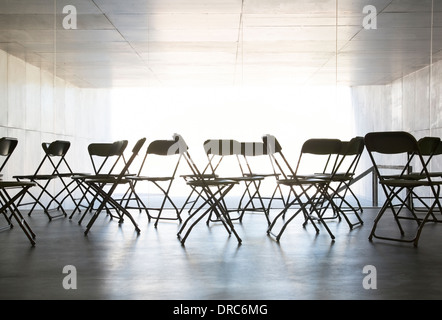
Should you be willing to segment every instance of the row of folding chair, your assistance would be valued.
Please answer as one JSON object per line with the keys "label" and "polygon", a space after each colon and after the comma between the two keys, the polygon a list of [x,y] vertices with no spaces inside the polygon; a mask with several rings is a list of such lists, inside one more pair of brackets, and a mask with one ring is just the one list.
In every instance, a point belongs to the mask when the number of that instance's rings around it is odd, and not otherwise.
{"label": "row of folding chair", "polygon": [[[110,169],[103,172],[102,166],[91,175],[86,174],[76,175],[72,177],[84,186],[87,191],[70,218],[79,210],[80,203],[89,195],[88,207],[81,217],[80,224],[88,213],[92,212],[92,216],[87,224],[85,234],[89,232],[97,218],[102,212],[106,212],[113,217],[117,217],[121,223],[125,217],[129,217],[138,232],[140,231],[129,209],[137,209],[145,211],[149,219],[156,219],[155,227],[160,219],[172,219],[181,220],[180,214],[182,210],[177,207],[170,195],[171,186],[177,172],[180,162],[184,158],[190,170],[192,179],[186,183],[197,192],[202,201],[201,205],[193,210],[179,230],[178,234],[183,244],[195,225],[205,216],[213,217],[213,221],[221,222],[229,234],[235,234],[240,243],[241,239],[235,230],[224,200],[228,192],[237,184],[239,180],[214,178],[203,175],[189,154],[187,145],[181,135],[176,135],[170,140],[156,140],[147,145],[146,152],[136,173],[130,173],[130,168],[146,139],[139,140],[132,151],[132,156],[126,161],[123,154],[127,141],[104,144],[91,144],[88,149],[91,156],[101,156],[101,164],[109,160]],[[176,160],[171,175],[163,176],[147,176],[143,174],[148,165],[148,158],[153,155],[162,156],[173,156]],[[143,182],[150,182],[162,191],[163,197],[160,207],[156,208],[151,207],[147,201],[143,200],[136,187]],[[175,212],[175,217],[163,216],[166,201],[172,204],[172,208]],[[117,199],[115,191],[118,186],[124,186],[126,190],[121,198]],[[118,161],[123,165],[123,169],[115,171]],[[150,211],[157,210],[158,214],[154,216]],[[190,221],[196,217],[195,221]]]}
{"label": "row of folding chair", "polygon": [[[14,181],[0,180],[0,210],[6,221],[6,230],[13,227],[12,219],[16,220],[33,246],[36,236],[20,212],[19,207],[30,204],[29,216],[39,205],[50,219],[54,218],[50,213],[50,205],[60,212],[59,216],[67,216],[62,204],[69,198],[77,205],[70,217],[85,207],[80,223],[88,213],[92,213],[85,232],[87,234],[100,214],[105,212],[119,221],[129,218],[138,233],[140,230],[128,209],[137,208],[145,211],[150,219],[156,219],[155,227],[160,219],[183,220],[181,216],[185,206],[192,203],[188,216],[182,224],[177,235],[183,244],[194,227],[206,217],[206,222],[221,222],[228,234],[234,234],[240,244],[241,239],[235,229],[233,220],[241,220],[247,210],[264,212],[268,226],[268,234],[279,240],[288,226],[298,215],[302,216],[303,226],[310,222],[319,233],[318,223],[324,226],[331,238],[335,238],[327,224],[327,220],[344,218],[350,228],[363,224],[360,214],[363,209],[350,187],[362,153],[366,147],[386,199],[375,219],[369,238],[409,242],[417,246],[424,225],[429,222],[441,222],[438,216],[442,211],[439,199],[442,172],[430,170],[436,156],[442,154],[442,144],[439,137],[427,137],[417,140],[407,132],[375,132],[346,141],[335,139],[309,139],[304,142],[296,165],[292,168],[290,163],[283,154],[281,145],[274,136],[264,135],[261,142],[238,142],[234,140],[207,140],[203,145],[207,158],[207,165],[201,170],[192,159],[182,136],[176,135],[170,140],[157,140],[150,143],[136,173],[130,173],[136,157],[145,143],[145,137],[136,142],[129,158],[125,160],[124,153],[128,144],[126,140],[109,143],[94,143],[89,145],[88,152],[94,169],[92,174],[73,173],[65,158],[70,146],[70,142],[58,140],[51,143],[43,143],[44,156],[34,175],[13,175]],[[181,208],[174,204],[170,191],[182,158],[188,165],[191,174],[182,175],[190,189],[188,198]],[[146,158],[151,155],[175,156],[177,160],[169,176],[144,176],[143,169],[148,166]],[[149,207],[138,193],[136,186],[145,181],[153,183],[163,194],[163,199],[159,208]],[[5,157],[0,169],[0,175],[18,142],[15,138],[1,138],[0,143],[0,156]],[[400,236],[378,235],[378,229],[389,211],[392,215]],[[269,158],[273,172],[255,172],[248,160],[252,156],[264,156]],[[219,170],[228,157],[235,159],[241,172],[236,175],[225,175]],[[227,205],[226,198],[233,188],[243,187],[241,198],[237,207],[233,208]],[[274,192],[267,198],[261,195],[260,188],[262,182],[269,177],[276,180]],[[410,220],[418,226],[412,238],[406,238],[402,220]],[[282,200],[283,208],[271,220],[270,210],[277,199]],[[385,172],[386,164],[389,160],[395,168],[403,161],[400,173]],[[163,216],[166,202],[170,202],[175,213],[173,218]],[[59,188],[53,195],[49,190],[49,184],[57,180]],[[115,192],[120,185],[125,188],[124,196],[118,200]],[[48,174],[42,172],[43,166],[48,163],[51,169]],[[74,199],[74,190],[80,190],[81,199]],[[309,164],[310,171],[301,170],[305,163]],[[24,203],[25,196],[32,199],[31,203]],[[354,213],[355,220],[351,221],[348,213]],[[44,205],[42,199],[45,195],[49,199]],[[158,210],[158,215],[151,215],[151,210]],[[312,156],[323,161],[319,162],[311,160]],[[238,213],[238,217],[231,217],[234,210]],[[101,158],[101,163],[95,161],[95,157]],[[264,199],[269,199],[268,205],[264,205]]]}
{"label": "row of folding chair", "polygon": [[[276,159],[277,153],[285,160],[279,143],[274,136],[265,135],[261,142],[240,142],[233,140],[207,140],[203,145],[207,158],[207,165],[201,172],[191,158],[186,144],[182,136],[176,135],[172,140],[156,140],[149,144],[137,173],[130,173],[129,168],[144,143],[145,139],[137,143],[128,162],[123,156],[128,144],[127,140],[110,143],[92,143],[87,147],[93,168],[93,174],[74,173],[65,159],[70,146],[68,141],[57,140],[51,143],[43,143],[44,157],[34,174],[13,176],[20,183],[38,186],[39,192],[35,194],[26,189],[17,198],[17,206],[32,205],[29,215],[33,212],[36,206],[40,206],[50,219],[56,217],[49,214],[51,205],[55,205],[54,210],[61,211],[60,216],[67,216],[62,204],[68,198],[72,199],[75,206],[70,218],[82,207],[86,208],[79,221],[80,224],[88,213],[93,213],[85,232],[87,234],[98,216],[102,211],[121,222],[128,216],[138,232],[139,229],[128,209],[136,208],[146,211],[149,219],[154,218],[156,227],[160,219],[174,219],[182,221],[181,214],[185,206],[189,203],[193,193],[197,195],[189,212],[188,220],[200,214],[198,221],[207,215],[207,222],[221,221],[229,233],[234,233],[240,239],[234,230],[232,222],[237,219],[241,221],[246,211],[263,211],[270,229],[274,227],[269,214],[277,190],[286,208],[294,204],[290,196],[300,196],[291,189],[288,196],[283,196],[281,186],[291,184],[288,179],[297,174],[292,170],[288,173],[277,169],[282,169]],[[175,205],[169,193],[180,163],[184,157],[192,173],[183,176],[191,190],[189,197],[181,208]],[[170,176],[144,176],[143,171],[149,155],[169,156],[174,155],[177,160]],[[164,194],[160,207],[154,208],[147,206],[136,190],[136,186],[144,181],[151,182]],[[252,170],[248,158],[257,156],[268,156],[274,172],[268,173],[257,173]],[[276,178],[277,183],[275,191],[269,199],[268,206],[264,205],[264,198],[260,193],[260,186],[264,179],[269,177]],[[220,177],[218,173],[221,165],[228,156],[239,164],[239,174]],[[323,184],[314,183],[317,189],[315,202],[332,207],[336,213],[337,205],[327,197]],[[229,208],[225,201],[227,195],[233,187],[241,185],[243,189],[237,208]],[[161,216],[167,202],[171,203],[176,215],[172,218]],[[49,192],[49,184],[55,180],[61,183],[61,188],[54,195]],[[127,188],[122,199],[115,199],[115,189],[121,185]],[[42,169],[47,162],[52,166],[49,174],[42,173]],[[348,179],[348,171],[338,179],[341,184],[346,183]],[[81,191],[80,199],[74,199],[73,193],[77,189]],[[29,195],[33,201],[29,203],[23,203],[24,195]],[[178,233],[179,237],[190,222],[186,221]],[[196,223],[193,223],[186,234],[182,239],[183,243]],[[49,203],[45,204],[41,200],[44,195],[49,196]],[[158,210],[157,216],[151,215],[150,210]],[[236,218],[230,215],[235,211],[239,213]],[[318,216],[321,221],[325,219],[323,213]],[[335,189],[333,197],[338,197],[339,193]],[[341,197],[341,204],[347,202]],[[135,206],[128,204],[135,201]],[[160,183],[167,183],[164,187]],[[201,203],[195,206],[200,199]]]}
{"label": "row of folding chair", "polygon": [[[286,221],[281,230],[275,237],[278,241],[287,226],[301,211],[304,215],[305,222],[310,221],[319,232],[315,224],[315,220],[323,223],[333,240],[335,238],[325,223],[326,219],[344,217],[350,228],[364,224],[359,214],[363,209],[350,187],[351,182],[354,177],[356,168],[364,148],[363,137],[357,137],[348,142],[344,142],[334,139],[310,139],[304,144],[296,170],[292,169],[282,152],[281,145],[274,136],[265,135],[260,142],[240,143],[234,140],[208,140],[203,144],[208,158],[208,163],[204,170],[197,175],[188,175],[184,176],[186,180],[196,195],[192,208],[201,196],[204,201],[190,216],[200,214],[192,227],[205,216],[209,217],[207,222],[216,220],[210,219],[212,213],[216,218],[227,217],[230,224],[234,220],[231,216],[231,211],[239,211],[239,221],[253,198],[258,199],[259,206],[249,208],[253,211],[263,211],[267,219],[269,234],[273,234],[273,229],[277,221],[286,217],[287,212],[296,205],[301,206]],[[308,153],[322,156],[326,158],[326,166],[310,175],[299,175],[300,159]],[[241,182],[245,182],[243,196],[248,193],[248,202],[243,206],[236,208],[229,208],[224,201],[228,192]],[[241,169],[241,174],[235,176],[223,175],[218,174],[219,167],[225,156],[233,156],[237,159]],[[262,155],[269,157],[273,172],[258,173],[251,169],[248,157]],[[268,206],[264,205],[263,201],[266,197],[261,196],[259,189],[260,183],[267,177],[277,178],[275,190],[269,198]],[[224,183],[217,193],[213,193],[209,196],[202,197],[202,191],[196,188],[208,183]],[[271,223],[269,214],[273,203],[277,199],[282,200],[284,208]],[[218,195],[218,203],[212,202],[207,211],[202,211],[203,205]],[[348,216],[349,210],[356,215],[356,221],[350,221]],[[347,199],[349,193],[356,201],[356,205],[351,204]],[[324,216],[328,208],[332,210],[334,216],[330,217]],[[289,192],[284,194],[282,190],[283,186],[289,187]],[[240,157],[245,160],[246,165],[241,168]],[[189,196],[185,203],[191,202]],[[183,243],[188,234],[181,239]],[[297,190],[298,186],[302,191]],[[326,171],[330,165],[330,170]],[[254,188],[250,188],[253,183]]]}
{"label": "row of folding chair", "polygon": [[[161,141],[167,148],[158,153],[179,154],[179,159],[184,158],[191,168],[192,174],[183,176],[196,197],[188,217],[181,227],[178,235],[183,244],[193,227],[206,216],[208,221],[220,221],[229,233],[234,233],[240,243],[241,240],[234,228],[231,212],[238,211],[240,220],[253,199],[258,198],[260,206],[250,208],[254,211],[264,211],[269,225],[268,233],[274,235],[278,241],[285,229],[296,216],[302,213],[304,226],[310,222],[319,233],[318,222],[323,225],[333,240],[335,237],[327,225],[327,220],[344,218],[350,229],[363,224],[361,217],[362,207],[350,186],[363,151],[366,146],[387,199],[375,221],[369,238],[378,237],[384,239],[393,238],[379,236],[375,233],[379,221],[387,209],[392,209],[395,219],[402,234],[404,234],[398,219],[406,219],[398,213],[405,208],[412,214],[406,218],[418,222],[418,231],[412,240],[399,240],[412,242],[416,245],[423,226],[428,221],[439,221],[434,214],[436,208],[440,208],[438,197],[439,193],[439,184],[433,180],[441,176],[440,172],[428,172],[429,161],[442,150],[439,138],[428,137],[417,141],[410,135],[402,132],[369,133],[364,137],[356,137],[347,142],[334,139],[309,139],[303,144],[298,161],[294,170],[283,154],[281,145],[274,136],[269,135],[263,136],[262,143],[240,143],[234,140],[208,140],[203,144],[208,161],[207,166],[201,171],[191,158],[186,144],[181,136],[175,135],[174,139]],[[411,168],[412,159],[420,161],[421,170],[411,174],[405,170],[399,175],[383,175],[373,156],[374,152],[387,154],[390,161],[391,155],[403,151],[404,147],[408,157],[407,163],[404,167]],[[273,170],[271,174],[254,173],[251,169],[246,158],[251,155],[269,155]],[[229,208],[224,200],[233,187],[244,183],[243,197],[248,193],[249,199],[246,204],[237,208]],[[241,175],[231,176],[218,174],[221,163],[227,156],[236,158],[241,169]],[[259,186],[265,177],[276,177],[276,187],[266,208],[263,204],[263,198],[259,192]],[[284,207],[271,222],[269,216],[272,202],[275,198],[278,191]],[[163,210],[165,200],[173,201],[168,193],[177,170],[176,166],[171,177],[158,177],[149,179],[168,181],[170,185],[165,189],[161,188],[165,197],[159,212]],[[324,160],[313,167],[311,172],[304,172],[301,168],[304,163],[312,165],[311,155]],[[430,197],[424,197],[415,191],[420,186],[430,190]],[[414,212],[425,210],[427,215],[419,219]],[[284,221],[278,233],[273,232],[278,221]],[[242,167],[239,160],[242,156],[246,161],[247,171]],[[131,181],[140,181],[147,177],[141,177],[139,172]],[[174,206],[178,220],[181,221],[179,208]],[[392,204],[395,198],[399,199],[399,209]],[[399,195],[405,190],[406,198],[402,200]],[[281,190],[282,186],[290,190],[284,194]],[[430,204],[425,203],[424,198],[432,199]],[[413,204],[417,199],[420,203],[419,208]],[[354,221],[350,219],[349,213],[353,213]],[[190,203],[190,195],[186,202]],[[196,206],[198,198],[200,203]],[[425,155],[427,160],[422,160]]]}
{"label": "row of folding chair", "polygon": [[[139,172],[131,178],[133,185],[130,189],[130,196],[136,195],[135,184],[141,181],[151,181],[162,191],[164,196],[156,221],[156,227],[166,200],[171,203],[176,214],[172,219],[181,220],[181,214],[187,205],[192,204],[189,210],[189,216],[180,228],[178,235],[183,244],[191,231],[205,216],[207,222],[222,222],[229,234],[234,232],[240,243],[240,238],[234,230],[232,221],[237,220],[242,221],[245,211],[263,212],[269,226],[269,233],[281,215],[278,215],[272,223],[270,219],[270,210],[275,199],[283,200],[284,206],[283,215],[294,203],[293,197],[299,201],[307,192],[300,194],[294,188],[293,181],[299,181],[299,176],[292,180],[297,173],[292,169],[282,153],[282,148],[274,136],[267,135],[262,138],[262,142],[239,142],[235,140],[215,139],[206,140],[203,145],[207,159],[207,163],[204,169],[200,170],[190,156],[187,145],[181,136],[175,135],[173,140],[158,140],[151,143],[148,147]],[[328,207],[334,212],[334,216],[340,219],[343,215],[351,228],[363,222],[357,211],[363,211],[354,194],[349,188],[349,184],[355,173],[356,168],[363,150],[363,139],[359,137],[347,142],[328,139],[317,139],[306,142],[303,152],[317,153],[328,157],[328,164],[334,163],[334,169],[343,169],[344,159],[349,163],[344,172],[335,172],[326,174],[325,169],[321,168],[323,174],[313,177],[304,177],[304,183],[308,181],[311,185],[306,192],[315,187],[316,192],[314,196],[315,210],[319,210],[318,203],[322,205],[321,211],[316,218],[323,222],[330,217],[324,217]],[[166,155],[177,155],[178,160],[171,175],[166,177],[152,177],[140,175],[147,157],[151,153]],[[179,163],[183,157],[191,170],[191,174],[182,175],[191,190],[184,204],[180,209],[175,205],[169,193],[171,185],[175,177]],[[269,157],[273,172],[259,173],[252,170],[248,159],[255,156],[262,156]],[[275,190],[269,198],[268,206],[264,205],[264,198],[260,192],[260,186],[265,178],[271,178],[277,181]],[[229,207],[226,201],[227,194],[235,187],[242,186],[242,193],[237,207]],[[237,165],[238,171],[234,174],[221,171],[222,164],[230,160]],[[142,200],[137,200],[137,206],[126,207],[132,208],[145,209],[150,219],[152,217]],[[348,191],[356,199],[357,207],[353,206],[345,199]],[[357,218],[357,222],[350,222],[347,215],[348,210],[354,212]],[[290,170],[285,172],[277,159],[277,154],[281,157]],[[288,195],[283,195],[282,189],[283,185],[292,187]],[[159,181],[168,182],[167,189],[159,186]],[[305,218],[314,224],[311,211]],[[314,141],[320,142],[314,149],[308,150]],[[337,159],[329,159],[333,155],[338,155],[341,163],[337,165]],[[327,149],[327,145],[330,141],[334,143],[334,149]],[[238,212],[237,216],[232,216],[232,212]],[[282,232],[277,237],[278,241]]]}

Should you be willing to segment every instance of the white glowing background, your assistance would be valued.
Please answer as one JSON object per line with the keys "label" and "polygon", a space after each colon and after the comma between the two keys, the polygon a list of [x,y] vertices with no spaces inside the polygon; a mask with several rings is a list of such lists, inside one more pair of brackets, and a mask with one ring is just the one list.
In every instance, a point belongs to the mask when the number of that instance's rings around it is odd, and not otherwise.
{"label": "white glowing background", "polygon": [[[268,133],[276,136],[283,148],[285,154],[292,162],[296,161],[303,142],[309,138],[336,138],[347,140],[354,136],[353,117],[351,103],[350,88],[331,86],[329,87],[267,88],[247,88],[243,87],[231,88],[142,88],[112,89],[113,123],[113,140],[128,139],[130,146],[141,137],[147,137],[147,143],[156,139],[171,139],[174,133],[181,134],[189,146],[191,155],[202,168],[206,162],[202,143],[208,139],[234,139],[240,141],[261,141],[261,136]],[[161,172],[159,167],[154,171]]]}

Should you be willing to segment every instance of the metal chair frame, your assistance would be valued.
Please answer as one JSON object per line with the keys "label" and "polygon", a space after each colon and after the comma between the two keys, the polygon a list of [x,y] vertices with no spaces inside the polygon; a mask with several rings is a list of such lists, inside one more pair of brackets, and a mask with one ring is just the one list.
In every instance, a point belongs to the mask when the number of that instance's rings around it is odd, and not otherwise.
{"label": "metal chair frame", "polygon": [[[338,154],[341,149],[341,141],[337,139],[309,139],[303,145],[294,171],[284,156],[279,152],[289,172],[283,173],[284,179],[279,179],[277,183],[283,186],[289,187],[292,198],[288,198],[286,205],[273,220],[267,232],[269,235],[273,235],[278,242],[289,223],[302,211],[304,217],[303,227],[309,222],[313,225],[317,233],[320,233],[314,221],[320,222],[325,228],[333,241],[335,237],[325,222],[323,209],[330,205],[335,212],[336,208],[331,196],[329,186],[339,167]],[[328,157],[323,169],[319,175],[315,173],[307,174],[299,172],[303,158],[308,154],[324,157]],[[295,211],[283,224],[279,232],[275,234],[273,229],[279,219],[284,218],[291,207],[295,207]],[[273,153],[273,159],[281,172],[284,172],[282,165],[277,160]],[[334,160],[330,161],[330,155],[334,155]],[[326,175],[326,168],[330,168],[327,174]]]}
{"label": "metal chair frame", "polygon": [[[410,133],[401,131],[391,131],[389,132],[372,132],[365,135],[365,145],[376,172],[379,178],[379,182],[384,192],[386,199],[383,205],[376,216],[369,238],[370,242],[374,238],[392,241],[412,243],[416,247],[419,241],[421,233],[425,224],[429,222],[439,222],[435,217],[434,212],[441,212],[441,204],[439,198],[441,181],[432,178],[428,169],[417,140]],[[390,160],[395,155],[403,155],[403,169],[400,174],[391,175],[385,173],[381,170],[378,157],[383,155]],[[380,222],[387,212],[391,212],[399,232],[400,236],[379,234],[377,229]],[[405,237],[405,232],[400,220],[411,220],[416,222],[417,227],[414,235]],[[426,212],[423,217],[418,217],[416,212],[410,202],[411,197],[420,201],[424,208],[426,208]],[[427,204],[417,195],[416,191],[422,188],[430,190],[433,200],[431,204]],[[421,166],[422,170],[419,174],[411,173],[410,168],[415,160]],[[436,150],[440,143],[440,138],[432,138],[433,144],[432,150]]]}
{"label": "metal chair frame", "polygon": [[[65,179],[71,179],[73,172],[66,159],[66,155],[70,147],[70,141],[57,140],[50,143],[42,143],[42,147],[44,151],[44,156],[33,175],[17,175],[13,177],[18,181],[29,181],[34,183],[39,187],[40,191],[37,195],[33,195],[30,191],[23,194],[19,201],[18,206],[32,205],[32,206],[28,214],[30,216],[38,204],[50,220],[59,217],[66,217],[67,213],[63,207],[63,203],[69,196],[75,205],[76,201],[71,193],[77,188],[69,189],[74,181],[65,182]],[[48,190],[50,183],[55,180],[61,181],[62,187],[59,192],[54,195]],[[47,174],[42,174],[41,171],[45,165],[48,162],[52,165],[51,172]],[[40,201],[45,193],[51,200],[45,205]],[[26,193],[34,200],[28,203],[24,203],[22,202]],[[49,214],[54,211],[59,211],[60,213],[53,215]],[[66,192],[66,194],[62,199],[58,199]],[[61,171],[64,165],[66,171]],[[50,208],[53,204],[57,205],[53,208]]]}
{"label": "metal chair frame", "polygon": [[112,208],[116,210],[120,223],[124,222],[124,217],[128,217],[134,226],[138,234],[140,230],[134,218],[121,202],[120,199],[114,198],[114,193],[117,187],[123,185],[132,184],[132,180],[128,178],[127,172],[129,172],[130,167],[147,139],[142,137],[134,146],[130,158],[126,161],[124,166],[118,175],[112,175],[102,176],[104,175],[90,176],[86,177],[84,181],[97,195],[97,199],[100,203],[98,207],[94,212],[86,227],[85,234],[86,236],[98,217],[105,208]]}
{"label": "metal chair frame", "polygon": [[[177,206],[171,197],[170,192],[183,156],[182,151],[178,147],[177,142],[174,138],[173,140],[153,140],[148,146],[140,167],[137,174],[130,178],[133,182],[133,190],[127,192],[126,199],[126,208],[135,209],[143,209],[145,210],[149,220],[154,218],[155,222],[154,226],[157,227],[159,220],[177,220],[181,223],[181,211]],[[162,196],[161,205],[158,207],[147,205],[143,201],[139,201],[137,206],[130,206],[129,202],[135,194],[137,184],[143,182],[149,182],[151,183],[162,192]],[[150,163],[146,163],[153,157],[170,158],[170,160],[175,159],[169,163],[172,167],[172,174],[165,176],[149,176],[143,175]],[[163,215],[163,211],[170,208],[166,208],[166,202],[169,202],[176,215],[173,217]],[[153,210],[158,211],[156,217],[149,212]],[[139,194],[136,198],[140,198]]]}
{"label": "metal chair frame", "polygon": [[[197,192],[202,200],[202,204],[190,212],[189,216],[182,224],[177,234],[177,236],[183,246],[193,229],[202,219],[208,215],[214,214],[217,221],[221,223],[229,235],[234,234],[239,244],[241,244],[242,240],[236,231],[229,214],[228,209],[225,205],[224,199],[230,191],[238,182],[233,180],[223,179],[202,173],[197,166],[191,157],[184,139],[179,135],[175,135],[178,139],[180,149],[184,151],[183,155],[192,173],[188,177],[187,183],[192,190]],[[207,224],[210,222],[207,219]]]}

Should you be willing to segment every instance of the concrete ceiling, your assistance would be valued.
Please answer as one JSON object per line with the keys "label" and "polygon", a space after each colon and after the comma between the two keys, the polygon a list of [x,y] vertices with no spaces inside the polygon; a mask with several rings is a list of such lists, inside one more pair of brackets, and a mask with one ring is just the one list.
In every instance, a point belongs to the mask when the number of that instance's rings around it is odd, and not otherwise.
{"label": "concrete ceiling", "polygon": [[[385,84],[442,58],[442,0],[124,0],[0,0],[0,48],[31,63],[55,73],[60,77],[80,87],[163,86],[201,86],[264,85],[286,86],[312,84],[331,84],[360,85]],[[366,29],[361,25],[367,14],[362,11],[366,5],[373,5],[377,12],[377,29]],[[77,9],[77,30],[65,29],[62,22],[68,16],[62,10],[69,4]]]}

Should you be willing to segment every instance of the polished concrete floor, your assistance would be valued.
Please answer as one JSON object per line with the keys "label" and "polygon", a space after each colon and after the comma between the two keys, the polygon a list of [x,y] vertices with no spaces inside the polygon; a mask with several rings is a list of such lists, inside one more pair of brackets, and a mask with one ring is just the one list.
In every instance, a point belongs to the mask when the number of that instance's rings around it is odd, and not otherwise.
{"label": "polished concrete floor", "polygon": [[[262,213],[247,213],[242,224],[235,222],[236,229],[243,241],[241,245],[217,223],[198,225],[190,235],[185,245],[181,245],[176,235],[180,224],[175,221],[161,221],[156,229],[144,213],[132,212],[142,231],[138,236],[128,219],[120,225],[103,214],[98,219],[88,235],[84,235],[85,223],[78,225],[78,215],[72,219],[62,218],[49,221],[43,213],[35,212],[27,219],[37,235],[37,245],[33,248],[18,227],[0,232],[0,299],[87,299],[192,300],[304,300],[436,299],[442,299],[442,225],[427,224],[417,248],[410,244],[378,240],[368,241],[368,237],[377,209],[366,209],[362,215],[365,222],[363,226],[350,230],[345,222],[329,221],[328,225],[337,238],[333,242],[322,225],[318,235],[310,224],[303,228],[298,217],[293,221],[278,242],[266,234],[266,221]],[[76,289],[65,289],[65,283],[76,284]],[[67,271],[63,272],[64,266],[74,266],[75,272]],[[369,272],[364,266],[372,266]]]}

